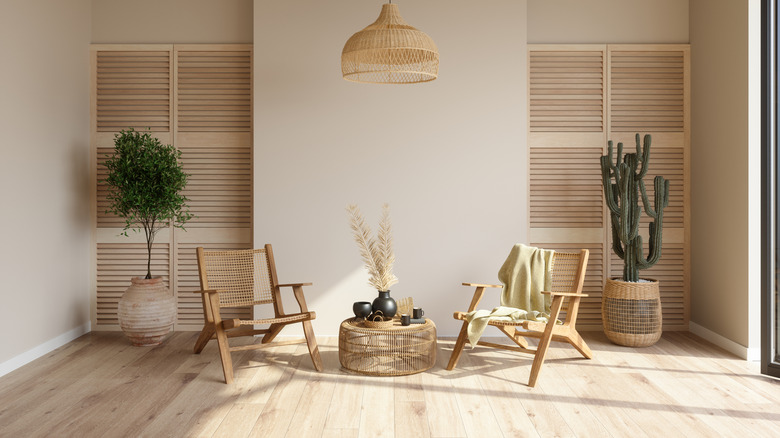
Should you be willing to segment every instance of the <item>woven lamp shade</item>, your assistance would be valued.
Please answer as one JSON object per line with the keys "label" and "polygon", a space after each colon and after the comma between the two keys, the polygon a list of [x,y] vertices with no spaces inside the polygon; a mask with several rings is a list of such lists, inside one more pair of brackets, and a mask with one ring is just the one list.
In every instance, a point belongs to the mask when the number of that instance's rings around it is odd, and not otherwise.
{"label": "woven lamp shade", "polygon": [[407,24],[399,14],[397,5],[384,3],[381,13],[375,22],[352,36],[346,43],[342,52],[342,71],[344,79],[355,82],[372,83],[406,84],[426,82],[436,79],[438,75],[439,56],[436,45],[428,35]]}

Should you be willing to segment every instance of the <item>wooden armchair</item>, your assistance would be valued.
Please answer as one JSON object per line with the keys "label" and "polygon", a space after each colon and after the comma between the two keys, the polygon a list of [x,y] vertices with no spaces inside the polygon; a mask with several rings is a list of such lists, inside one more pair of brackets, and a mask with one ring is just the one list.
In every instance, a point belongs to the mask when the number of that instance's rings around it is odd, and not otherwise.
{"label": "wooden armchair", "polygon": [[[490,321],[489,325],[496,327],[518,345],[512,346],[479,341],[478,345],[533,354],[534,358],[531,370],[528,386],[535,387],[550,341],[569,343],[586,358],[592,358],[592,352],[576,330],[575,325],[581,298],[588,296],[581,293],[589,254],[588,250],[582,250],[578,253],[554,252],[552,266],[552,291],[545,291],[541,293],[552,295],[549,321],[545,323],[533,321]],[[452,370],[456,365],[467,340],[467,331],[468,323],[465,319],[465,312],[454,312],[454,318],[464,322],[446,370]],[[461,283],[466,286],[476,287],[468,312],[476,310],[486,288],[504,288],[500,285]],[[569,297],[569,303],[564,324],[556,324],[562,307],[563,299]],[[537,349],[530,348],[525,337],[540,338]]]}
{"label": "wooden armchair", "polygon": [[[233,383],[233,368],[230,352],[235,351],[261,348],[305,342],[302,340],[271,343],[285,325],[297,323],[302,323],[307,344],[312,361],[317,371],[322,371],[322,363],[311,322],[316,316],[315,312],[308,310],[302,289],[312,283],[278,284],[276,271],[271,244],[266,244],[264,249],[224,251],[208,251],[198,246],[197,253],[201,291],[204,313],[204,327],[194,346],[194,353],[199,354],[211,339],[217,339],[226,384]],[[235,319],[223,319],[220,313],[220,308],[260,305],[273,304],[274,318],[249,320]],[[285,314],[280,294],[282,287],[291,287],[300,308],[300,313]],[[231,347],[228,342],[228,338],[240,336],[253,336],[264,333],[261,343]],[[271,324],[267,329],[255,329],[253,325]]]}

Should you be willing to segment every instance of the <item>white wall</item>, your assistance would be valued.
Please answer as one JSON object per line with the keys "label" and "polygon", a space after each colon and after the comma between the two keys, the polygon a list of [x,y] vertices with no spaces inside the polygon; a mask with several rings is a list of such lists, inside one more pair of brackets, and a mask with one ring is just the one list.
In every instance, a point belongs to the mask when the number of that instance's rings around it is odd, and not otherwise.
{"label": "white wall", "polygon": [[252,0],[92,0],[92,43],[163,44],[167,43],[196,44],[248,43],[252,41]]}
{"label": "white wall", "polygon": [[581,44],[614,43],[688,43],[688,0],[528,0],[528,44],[554,44],[577,43]]}
{"label": "white wall", "polygon": [[694,329],[719,335],[743,347],[747,356],[749,349],[757,350],[760,342],[760,198],[760,104],[759,73],[760,53],[749,53],[751,38],[755,47],[759,47],[760,25],[749,26],[749,7],[757,13],[760,2],[752,0],[691,0],[690,26],[692,59],[692,319]]}
{"label": "white wall", "polygon": [[[0,51],[3,55],[0,85],[0,121],[2,164],[0,175],[0,229],[2,233],[2,250],[0,254],[0,276],[3,280],[0,296],[3,312],[3,329],[0,334],[0,375],[62,341],[88,330],[89,318],[89,72],[90,0],[43,1],[5,0],[0,11]],[[35,348],[45,344],[43,351]]]}
{"label": "white wall", "polygon": [[318,336],[337,335],[339,322],[350,316],[353,301],[375,299],[349,230],[345,205],[357,202],[375,229],[383,201],[391,204],[399,283],[392,288],[394,298],[411,296],[439,326],[439,335],[456,335],[457,326],[451,315],[454,310],[466,310],[473,291],[459,285],[463,281],[495,282],[498,269],[514,243],[527,241],[526,80],[525,1],[509,0],[491,2],[490,8],[479,2],[426,1],[400,3],[400,13],[412,25],[428,33],[438,45],[441,59],[439,80],[413,85],[375,85],[350,83],[341,78],[340,53],[347,38],[375,20],[381,10],[381,4],[354,0],[333,3],[320,1],[266,2],[257,0],[254,5],[255,91],[255,246],[273,243],[281,282],[311,281],[316,284],[306,291],[310,307],[319,313],[314,327]]}

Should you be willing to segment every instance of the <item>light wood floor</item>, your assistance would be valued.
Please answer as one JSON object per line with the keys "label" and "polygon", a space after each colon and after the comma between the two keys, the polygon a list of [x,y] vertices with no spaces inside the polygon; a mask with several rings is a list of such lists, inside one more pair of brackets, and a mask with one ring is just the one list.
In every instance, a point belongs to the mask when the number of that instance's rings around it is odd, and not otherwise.
{"label": "light wood floor", "polygon": [[439,340],[438,366],[428,372],[405,377],[381,378],[348,374],[339,368],[336,338],[320,339],[325,372],[315,373],[304,345],[279,347],[274,350],[234,353],[236,384],[224,385],[215,343],[211,343],[200,356],[191,353],[196,333],[178,332],[157,348],[133,348],[117,333],[90,333],[0,379],[0,436],[28,437],[33,436],[115,437],[119,436],[340,437],[531,437],[576,436],[651,437],[780,436],[780,382],[760,375],[757,364],[744,362],[688,333],[666,333],[656,346],[638,349],[612,346],[601,333],[584,333],[594,353],[594,360],[580,359],[572,348],[553,345],[536,389],[526,387],[531,359],[507,352],[481,348],[465,350],[456,371],[444,371],[454,340]]}

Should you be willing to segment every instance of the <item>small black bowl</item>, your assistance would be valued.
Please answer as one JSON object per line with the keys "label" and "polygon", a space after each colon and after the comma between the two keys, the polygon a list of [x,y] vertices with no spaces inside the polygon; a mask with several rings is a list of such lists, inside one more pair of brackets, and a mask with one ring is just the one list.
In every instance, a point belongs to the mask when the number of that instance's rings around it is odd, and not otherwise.
{"label": "small black bowl", "polygon": [[360,301],[353,304],[353,311],[356,317],[361,318],[365,318],[371,314],[372,310],[372,303],[364,301]]}

